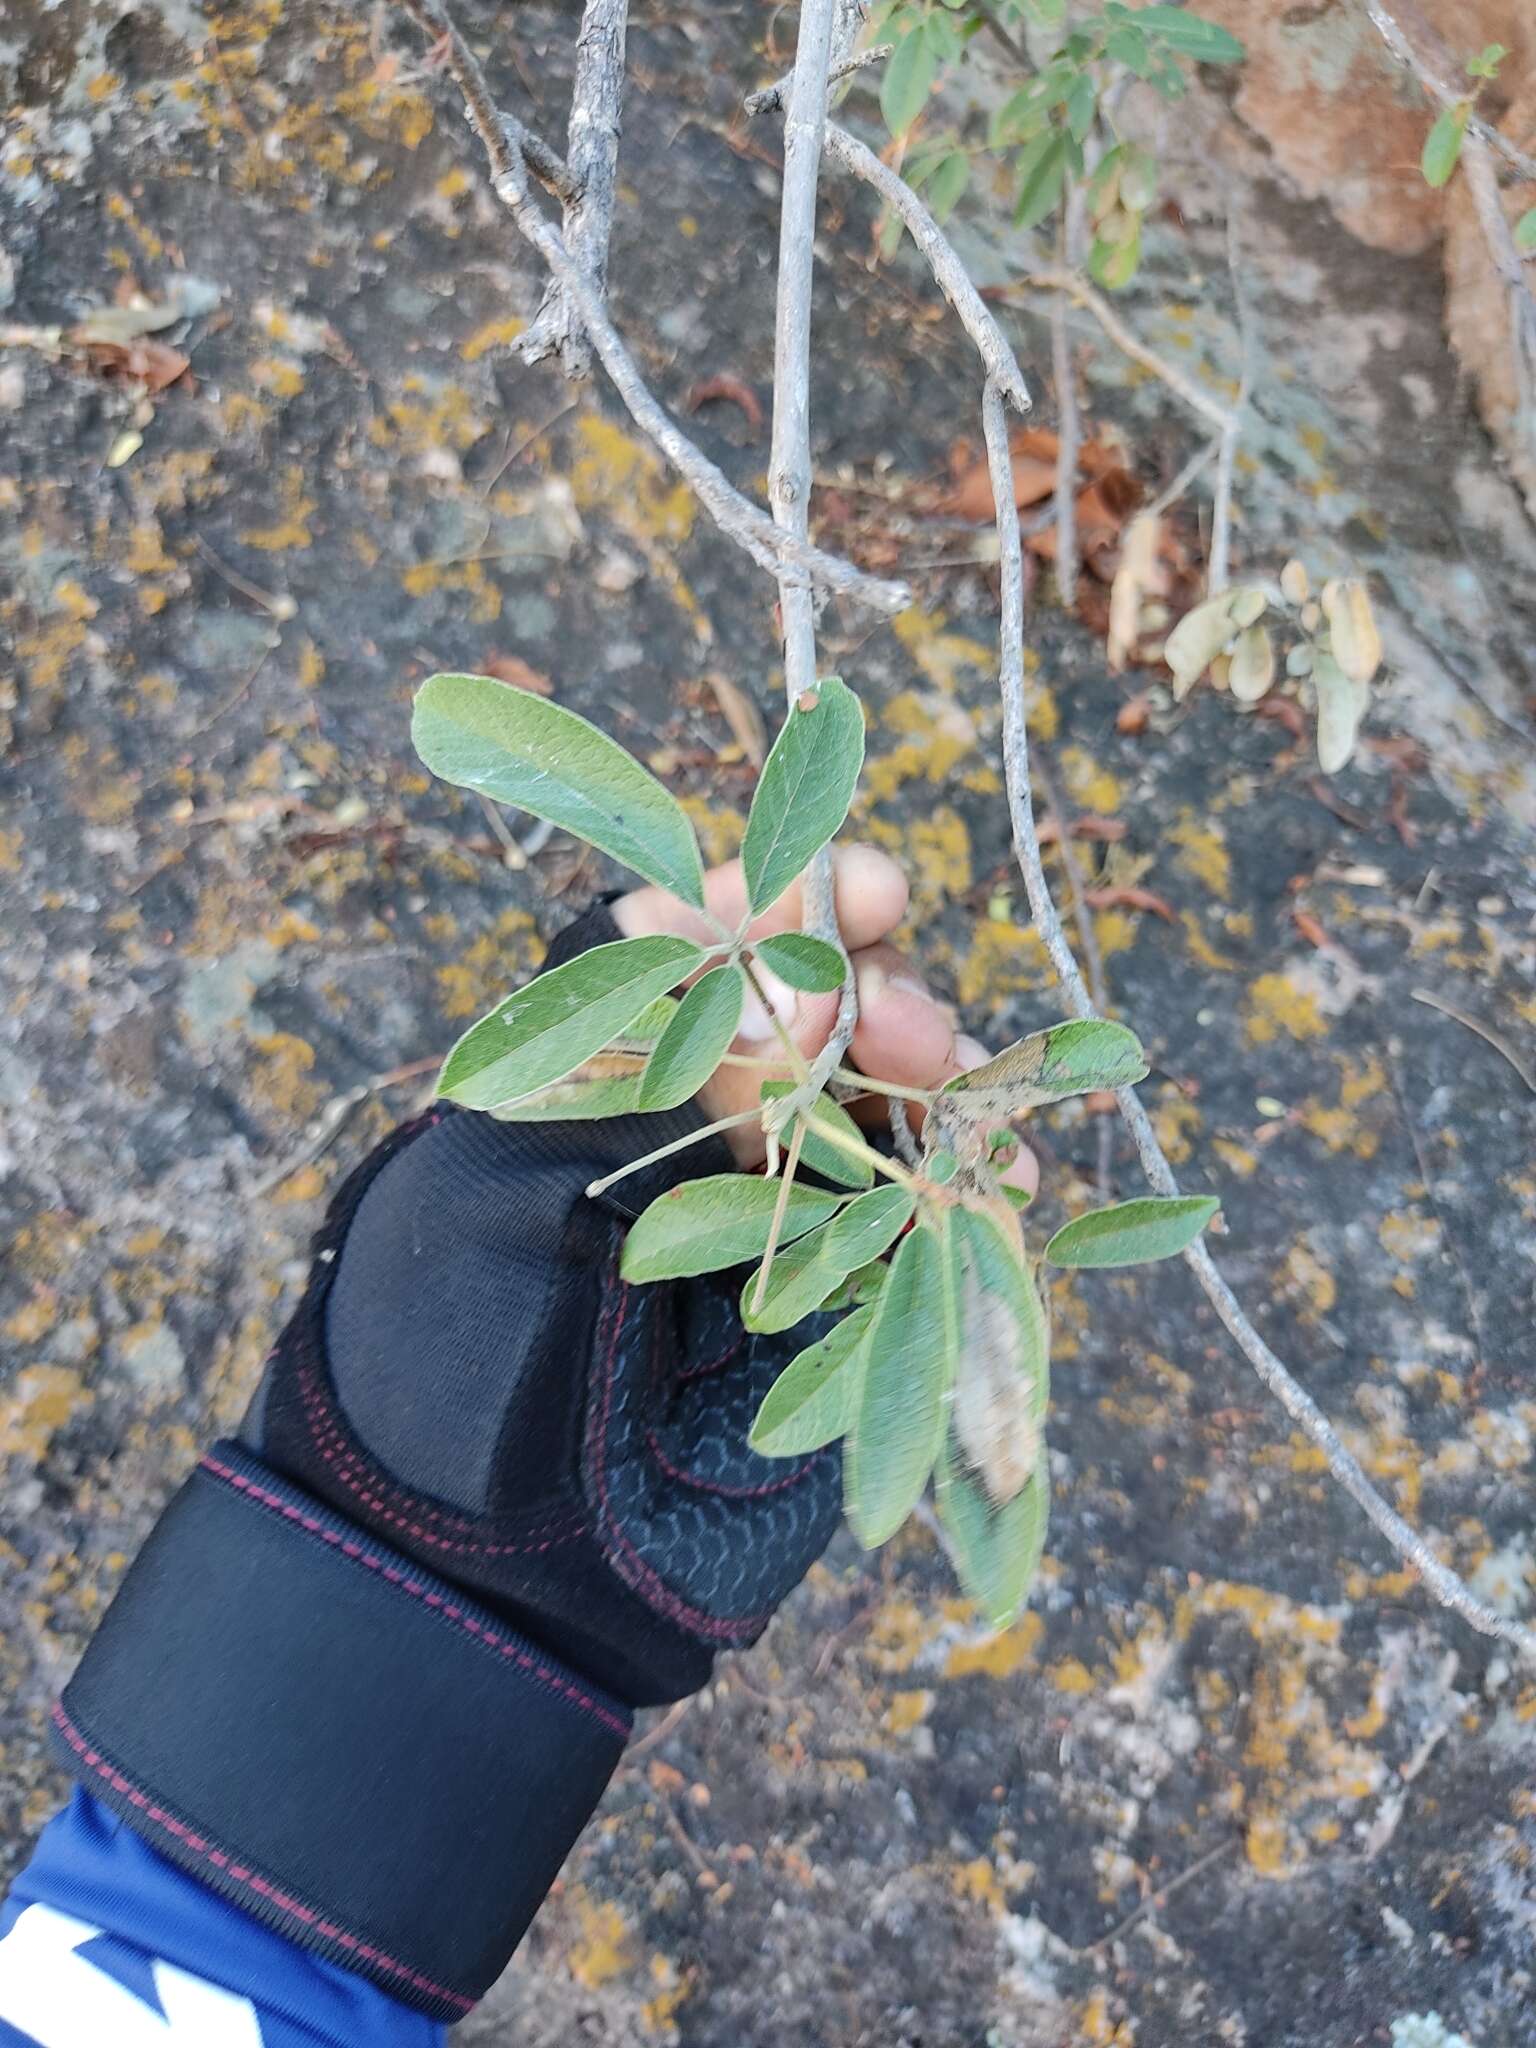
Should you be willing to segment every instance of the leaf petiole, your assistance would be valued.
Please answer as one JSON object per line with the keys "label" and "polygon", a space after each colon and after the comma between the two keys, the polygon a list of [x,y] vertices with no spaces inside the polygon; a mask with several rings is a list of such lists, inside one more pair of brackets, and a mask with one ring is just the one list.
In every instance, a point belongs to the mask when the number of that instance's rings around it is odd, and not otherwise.
{"label": "leaf petiole", "polygon": [[778,1199],[772,1218],[769,1237],[755,1281],[752,1307],[754,1315],[761,1312],[769,1278],[782,1231],[791,1191],[805,1137],[804,1120],[797,1120],[788,1145]]}
{"label": "leaf petiole", "polygon": [[596,1197],[618,1182],[650,1165],[712,1137],[757,1119],[761,1111],[756,1106],[710,1123],[646,1154],[611,1173],[588,1184],[584,1193],[590,1198]]}

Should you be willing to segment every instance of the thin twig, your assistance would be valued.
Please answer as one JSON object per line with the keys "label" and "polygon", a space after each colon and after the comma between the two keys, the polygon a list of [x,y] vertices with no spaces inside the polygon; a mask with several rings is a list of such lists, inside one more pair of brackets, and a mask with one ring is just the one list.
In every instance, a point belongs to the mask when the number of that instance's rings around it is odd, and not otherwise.
{"label": "thin twig", "polygon": [[919,196],[864,143],[835,124],[829,122],[824,140],[827,156],[867,184],[899,215],[921,254],[925,257],[938,285],[1009,402],[1022,414],[1031,408],[1030,392],[1013,352],[992,313],[966,271],[955,250]]}
{"label": "thin twig", "polygon": [[[533,164],[527,131],[494,108],[479,64],[438,0],[399,0],[402,5],[445,46],[449,68],[464,99],[467,115],[486,151],[496,193],[577,310],[593,348],[633,418],[690,485],[715,522],[767,572],[779,575],[787,562],[805,578],[885,613],[900,611],[910,600],[905,585],[869,576],[847,562],[779,532],[765,512],[742,495],[681,430],[645,384],[607,312],[605,302],[570,255],[559,232],[533,201],[524,164]],[[562,197],[571,190],[567,174]]]}
{"label": "thin twig", "polygon": [[296,1151],[248,1185],[243,1192],[246,1200],[262,1198],[325,1153],[355,1109],[370,1095],[436,1071],[442,1063],[442,1055],[431,1055],[372,1077],[333,1098],[309,1128]]}
{"label": "thin twig", "polygon": [[556,151],[514,117],[497,109],[479,62],[439,0],[399,0],[403,7],[443,50],[449,68],[465,100],[468,116],[487,152],[494,180],[505,176],[513,167],[513,152],[564,205],[574,203],[578,192],[569,170]]}
{"label": "thin twig", "polygon": [[1067,299],[1058,293],[1051,302],[1050,317],[1053,375],[1056,389],[1058,438],[1054,490],[1056,541],[1056,581],[1061,604],[1069,613],[1076,608],[1078,551],[1076,524],[1077,466],[1080,435],[1075,380],[1067,322]]}
{"label": "thin twig", "polygon": [[1083,1960],[1101,1953],[1125,1936],[1150,1912],[1166,1904],[1168,1900],[1237,1846],[1238,1838],[1233,1836],[1209,1851],[1164,1885],[1153,1890],[1119,1923],[1107,1933],[1082,1949],[1075,1951],[1075,1959]]}
{"label": "thin twig", "polygon": [[1479,1037],[1503,1057],[1531,1092],[1536,1093],[1536,1072],[1522,1060],[1501,1036],[1474,1016],[1446,998],[1424,989],[1415,989],[1410,992],[1413,1000],[1438,1011],[1458,1022]]}
{"label": "thin twig", "polygon": [[[828,86],[834,86],[860,70],[883,61],[893,53],[894,44],[882,43],[844,57],[829,67]],[[745,112],[751,117],[779,110],[785,103],[785,98],[792,81],[792,75],[780,80],[772,86],[748,94],[743,103]]]}
{"label": "thin twig", "polygon": [[[1517,432],[1536,454],[1536,299],[1500,195],[1493,157],[1497,151],[1525,181],[1536,180],[1536,162],[1499,130],[1469,110],[1459,160],[1490,260],[1504,287],[1508,303]],[[1411,73],[1427,96],[1443,108],[1470,104],[1476,86],[1469,80],[1458,89],[1449,82],[1443,69],[1453,61],[1439,33],[1412,0],[1404,11],[1411,13],[1417,40],[1412,40],[1398,21],[1376,0],[1367,0],[1367,14],[1390,50]]]}
{"label": "thin twig", "polygon": [[921,1168],[921,1154],[912,1128],[908,1106],[893,1095],[887,1099],[887,1113],[894,1146],[899,1157],[908,1168],[915,1171]]}
{"label": "thin twig", "polygon": [[1220,436],[1216,475],[1213,492],[1212,525],[1208,562],[1207,595],[1212,597],[1227,589],[1230,577],[1232,506],[1235,466],[1243,416],[1251,386],[1253,351],[1251,319],[1239,271],[1236,209],[1229,208],[1227,219],[1227,255],[1240,341],[1239,387],[1235,403]]}
{"label": "thin twig", "polygon": [[[1000,686],[1003,704],[1005,776],[1015,845],[1033,917],[1073,1014],[1084,1019],[1095,1015],[1091,998],[1067,940],[1045,878],[1029,789],[1030,756],[1025,704],[1023,566],[1016,519],[1011,516],[1011,461],[1002,396],[989,379],[983,399],[983,421],[997,505],[1001,571]],[[1505,1640],[1527,1657],[1536,1660],[1536,1634],[1484,1604],[1380,1495],[1320,1409],[1252,1325],[1201,1239],[1183,1253],[1187,1263],[1238,1347],[1299,1428],[1322,1452],[1333,1476],[1400,1556],[1412,1564],[1438,1599],[1481,1632]],[[1178,1185],[1143,1106],[1130,1088],[1117,1091],[1118,1103],[1153,1189],[1162,1196],[1177,1195]]]}
{"label": "thin twig", "polygon": [[[1448,83],[1411,43],[1398,22],[1377,0],[1367,0],[1366,12],[1391,51],[1413,75],[1427,95],[1443,108],[1453,106],[1470,96],[1466,89],[1459,90]],[[1468,136],[1477,139],[1503,156],[1521,178],[1530,181],[1536,180],[1536,160],[1517,147],[1511,139],[1473,112],[1468,119]]]}
{"label": "thin twig", "polygon": [[1176,503],[1217,456],[1223,442],[1219,438],[1196,451],[1167,486],[1145,509],[1139,517],[1156,518],[1166,512]]}
{"label": "thin twig", "polygon": [[1046,271],[1027,274],[1021,284],[1031,289],[1046,289],[1064,293],[1096,319],[1105,333],[1124,354],[1150,372],[1223,433],[1233,424],[1231,411],[1178,368],[1139,339],[1104,298],[1085,279],[1073,272]]}
{"label": "thin twig", "polygon": [[[586,0],[578,39],[567,143],[569,167],[577,191],[565,208],[561,227],[566,246],[600,297],[606,295],[608,253],[615,194],[624,79],[628,0]],[[590,352],[583,325],[562,287],[551,282],[534,319],[516,345],[520,358],[531,366],[558,351],[566,377],[578,380],[590,374]]]}

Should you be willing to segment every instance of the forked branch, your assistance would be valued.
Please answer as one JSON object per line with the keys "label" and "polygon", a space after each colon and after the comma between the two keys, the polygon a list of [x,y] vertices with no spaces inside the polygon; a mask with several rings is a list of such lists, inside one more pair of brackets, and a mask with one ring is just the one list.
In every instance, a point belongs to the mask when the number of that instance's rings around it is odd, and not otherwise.
{"label": "forked branch", "polygon": [[530,189],[528,166],[559,165],[564,197],[575,197],[568,172],[552,152],[517,121],[497,110],[479,63],[440,0],[400,0],[405,9],[438,43],[464,100],[467,115],[486,152],[496,192],[569,301],[600,361],[635,421],[687,481],[715,522],[769,574],[793,574],[807,585],[850,596],[883,613],[899,612],[910,600],[903,584],[872,577],[844,560],[778,530],[768,514],[741,494],[678,426],[647,387],[608,314],[604,298],[569,252],[558,229],[541,211]]}

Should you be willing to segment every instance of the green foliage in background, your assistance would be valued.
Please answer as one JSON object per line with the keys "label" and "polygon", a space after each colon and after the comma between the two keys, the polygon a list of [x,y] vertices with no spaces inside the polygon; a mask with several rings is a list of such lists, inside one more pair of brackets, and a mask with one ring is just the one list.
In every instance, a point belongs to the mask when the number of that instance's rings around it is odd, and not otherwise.
{"label": "green foliage in background", "polygon": [[[943,222],[967,188],[978,147],[951,131],[935,130],[927,117],[930,101],[943,76],[977,36],[992,30],[1012,57],[1029,60],[1030,70],[990,119],[984,151],[1007,167],[1014,196],[1014,220],[1019,228],[1035,229],[1058,215],[1070,186],[1083,186],[1092,238],[1087,267],[1100,285],[1117,290],[1134,278],[1140,261],[1143,221],[1157,194],[1157,163],[1151,151],[1119,135],[1116,112],[1127,89],[1141,82],[1168,102],[1187,92],[1186,66],[1241,62],[1244,46],[1226,30],[1182,6],[1130,7],[1113,1],[1069,25],[1064,0],[897,0],[875,15],[875,33],[894,45],[880,84],[881,108],[890,133],[909,144],[902,174]],[[893,219],[885,228],[889,248],[899,239],[900,223]]]}
{"label": "green foliage in background", "polygon": [[1044,1433],[1049,1387],[1049,1319],[1041,1269],[1125,1266],[1172,1256],[1193,1242],[1218,1208],[1212,1197],[1142,1198],[1078,1216],[1032,1252],[1016,1193],[998,1179],[1020,1115],[1072,1096],[1135,1085],[1148,1069],[1135,1035],[1110,1020],[1067,1021],[1033,1033],[919,1100],[925,1111],[916,1168],[876,1151],[843,1104],[861,1095],[912,1095],[839,1068],[820,1092],[788,1037],[772,1060],[731,1051],[759,965],[803,991],[833,992],[847,972],[840,948],[809,932],[750,938],[751,920],[771,908],[844,824],[863,764],[864,718],[853,691],[831,676],[794,706],[763,766],[745,830],[742,857],[750,911],[736,931],[717,924],[705,905],[702,862],[691,822],[664,786],[597,727],[559,705],[485,676],[433,675],[417,695],[412,734],[421,759],[439,776],[557,823],[695,907],[713,937],[637,936],[594,948],[517,990],[469,1028],[444,1061],[437,1092],[467,1107],[515,1121],[669,1110],[695,1096],[725,1059],[756,1067],[770,1171],[686,1180],[651,1203],[629,1229],[622,1256],[623,1277],[637,1285],[753,1266],[741,1292],[743,1321],[754,1331],[788,1331],[829,1309],[841,1316],[797,1354],[764,1400],[750,1439],[765,1457],[799,1456],[842,1439],[848,1520],[867,1547],[889,1539],[934,1482],[939,1515],[962,1583],[995,1625],[1007,1623],[1028,1593],[1044,1544],[1050,1492]]}

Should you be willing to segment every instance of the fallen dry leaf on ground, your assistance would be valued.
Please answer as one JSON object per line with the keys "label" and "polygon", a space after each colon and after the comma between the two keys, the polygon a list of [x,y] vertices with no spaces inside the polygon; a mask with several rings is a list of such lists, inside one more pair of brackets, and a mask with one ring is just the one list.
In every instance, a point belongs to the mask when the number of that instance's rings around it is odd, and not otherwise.
{"label": "fallen dry leaf on ground", "polygon": [[734,403],[743,413],[753,434],[760,433],[764,423],[763,408],[753,389],[738,377],[722,373],[694,382],[686,396],[683,409],[690,415],[694,414],[705,404],[714,401]]}
{"label": "fallen dry leaf on ground", "polygon": [[767,750],[764,724],[757,706],[731,679],[718,672],[709,672],[705,678],[734,737],[750,764],[760,769],[764,762]]}
{"label": "fallen dry leaf on ground", "polygon": [[1172,924],[1177,921],[1174,912],[1164,899],[1146,888],[1133,885],[1088,888],[1084,892],[1084,901],[1094,909],[1115,908],[1135,909],[1151,913]]}
{"label": "fallen dry leaf on ground", "polygon": [[492,652],[485,657],[482,664],[482,672],[510,685],[547,697],[553,695],[553,685],[549,677],[535,669],[518,655],[510,653]]}

